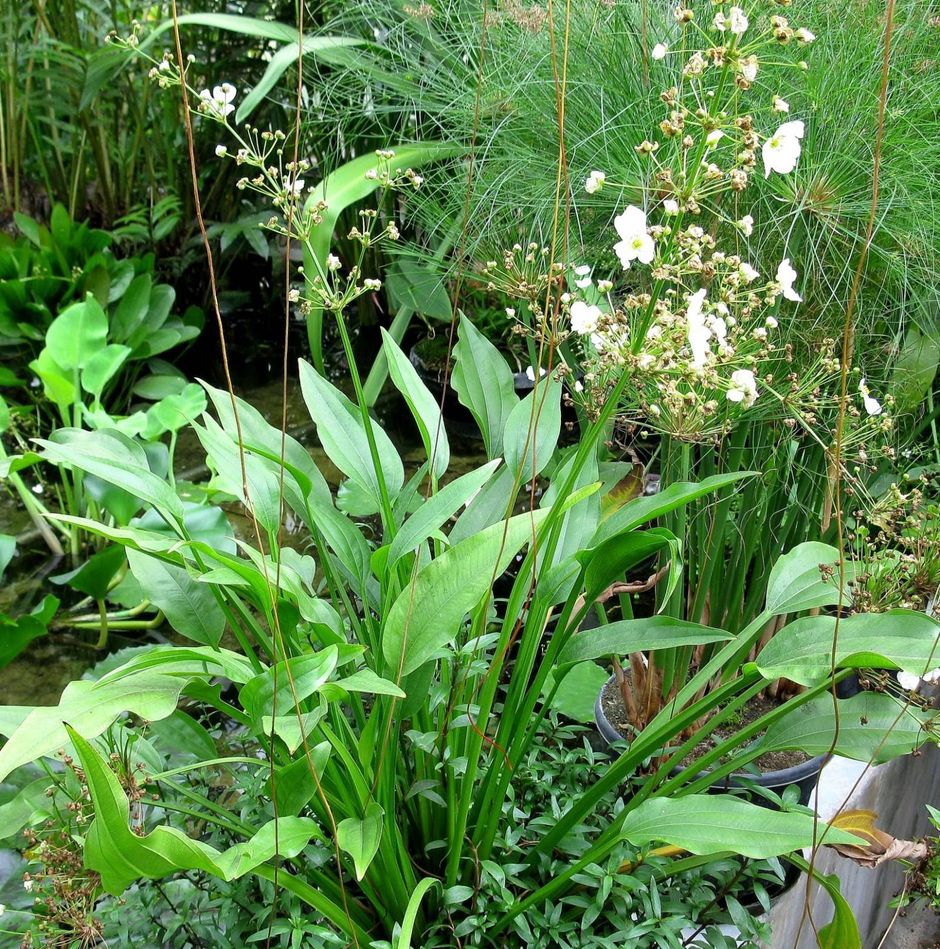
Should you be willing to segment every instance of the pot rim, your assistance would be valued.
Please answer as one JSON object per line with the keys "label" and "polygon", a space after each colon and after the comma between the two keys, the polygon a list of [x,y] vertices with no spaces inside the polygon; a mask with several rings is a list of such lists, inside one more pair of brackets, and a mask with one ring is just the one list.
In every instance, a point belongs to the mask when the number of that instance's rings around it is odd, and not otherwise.
{"label": "pot rim", "polygon": [[[810,758],[806,761],[787,768],[771,771],[760,771],[756,774],[744,771],[733,772],[722,780],[728,782],[748,781],[758,785],[772,787],[798,783],[819,772],[832,755],[822,754]],[[617,731],[604,712],[602,699],[607,686],[617,678],[612,674],[600,689],[594,705],[594,714],[595,724],[601,736],[609,745],[617,741],[625,741],[624,737]],[[677,773],[681,770],[678,766],[672,770]],[[702,774],[710,773],[704,770]]]}

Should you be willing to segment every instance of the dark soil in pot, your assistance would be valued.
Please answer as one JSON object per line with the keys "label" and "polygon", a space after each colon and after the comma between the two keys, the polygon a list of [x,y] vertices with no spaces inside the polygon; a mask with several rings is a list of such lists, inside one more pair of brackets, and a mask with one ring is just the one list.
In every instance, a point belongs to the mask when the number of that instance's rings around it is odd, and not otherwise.
{"label": "dark soil in pot", "polygon": [[[781,794],[789,786],[796,785],[799,789],[801,803],[808,804],[827,756],[823,755],[812,757],[800,751],[768,753],[756,761],[757,772],[740,771],[717,781],[711,788],[718,791],[755,784]],[[595,705],[595,720],[602,737],[610,743],[619,740],[626,740],[625,726],[627,718],[615,677],[611,676],[600,692]],[[722,737],[727,738],[744,726],[756,720],[777,706],[772,700],[757,698],[744,708],[736,721],[703,739],[700,747],[683,762],[687,766],[710,751]],[[763,803],[764,799],[756,796],[755,803]]]}

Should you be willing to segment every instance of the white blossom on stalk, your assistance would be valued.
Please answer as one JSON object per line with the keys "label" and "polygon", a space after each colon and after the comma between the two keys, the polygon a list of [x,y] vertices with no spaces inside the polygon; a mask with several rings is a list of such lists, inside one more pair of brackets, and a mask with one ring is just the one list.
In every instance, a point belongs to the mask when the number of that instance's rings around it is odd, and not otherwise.
{"label": "white blossom on stalk", "polygon": [[902,671],[897,672],[898,685],[905,691],[916,691],[919,687],[921,680],[918,675]]}
{"label": "white blossom on stalk", "polygon": [[758,71],[758,60],[756,55],[751,55],[741,59],[739,65],[740,72],[743,78],[749,82],[753,82],[756,78]]}
{"label": "white blossom on stalk", "polygon": [[775,95],[773,98],[773,110],[782,113],[788,113],[790,109],[789,103],[779,96]]}
{"label": "white blossom on stalk", "polygon": [[801,27],[794,31],[794,36],[797,40],[797,41],[805,45],[808,45],[815,41],[816,37],[810,30]]}
{"label": "white blossom on stalk", "polygon": [[[526,369],[525,374],[529,381],[534,382],[535,380],[535,374],[533,366],[529,365]],[[546,374],[546,370],[540,366],[539,371],[539,376],[543,378]]]}
{"label": "white blossom on stalk", "polygon": [[727,391],[727,397],[729,401],[741,404],[744,409],[752,406],[758,397],[758,393],[755,376],[752,370],[741,369],[733,372],[731,376],[732,387]]}
{"label": "white blossom on stalk", "polygon": [[709,342],[713,333],[706,324],[703,312],[703,307],[707,291],[703,287],[690,296],[688,300],[686,317],[688,342],[692,353],[692,364],[697,369],[703,368],[710,352]]}
{"label": "white blossom on stalk", "polygon": [[218,144],[215,149],[215,155],[221,158],[226,157],[228,153],[227,147],[223,144]]}
{"label": "white blossom on stalk", "polygon": [[575,282],[576,287],[580,289],[585,289],[592,285],[591,270],[590,265],[585,264],[573,268],[574,274],[579,278]]}
{"label": "white blossom on stalk", "polygon": [[794,288],[794,283],[798,275],[794,268],[791,266],[789,258],[786,258],[781,261],[776,274],[776,280],[781,286],[784,298],[793,302],[802,302],[802,298]]}
{"label": "white blossom on stalk", "polygon": [[720,129],[713,129],[706,137],[706,145],[711,148],[716,147],[724,134]]}
{"label": "white blossom on stalk", "polygon": [[791,173],[795,168],[801,152],[801,146],[800,141],[804,135],[805,128],[803,121],[797,120],[782,124],[772,136],[765,141],[762,147],[762,154],[766,179],[772,171],[782,174]]}
{"label": "white blossom on stalk", "polygon": [[656,61],[664,59],[668,52],[668,45],[661,43],[657,43],[653,48],[651,54],[651,58]]}
{"label": "white blossom on stalk", "polygon": [[663,203],[663,209],[665,214],[673,216],[678,214],[680,209],[678,202],[674,199],[666,199]]}
{"label": "white blossom on stalk", "polygon": [[[741,35],[746,31],[749,25],[748,19],[744,11],[739,6],[732,6],[729,11],[729,14],[727,18],[720,13],[715,16],[715,28],[723,31],[727,28],[732,34]],[[719,26],[719,19],[721,23]]]}
{"label": "white blossom on stalk", "polygon": [[752,235],[754,222],[752,215],[746,215],[737,221],[737,225],[744,236],[749,237]]}
{"label": "white blossom on stalk", "polygon": [[584,188],[588,194],[594,194],[600,191],[603,187],[606,181],[606,174],[602,171],[592,170],[585,181]]}
{"label": "white blossom on stalk", "polygon": [[603,311],[596,305],[590,305],[583,301],[579,300],[571,304],[570,313],[571,329],[579,335],[594,334]]}
{"label": "white blossom on stalk", "polygon": [[328,270],[334,272],[340,269],[341,265],[341,261],[339,257],[333,254],[329,254],[327,258],[326,265]]}
{"label": "white blossom on stalk", "polygon": [[759,277],[759,272],[749,263],[744,262],[740,265],[739,270],[741,276],[744,280],[746,284],[750,284]]}
{"label": "white blossom on stalk", "polygon": [[631,261],[637,260],[645,264],[651,263],[655,254],[655,243],[647,230],[646,215],[640,208],[630,205],[614,219],[614,226],[621,239],[613,248],[625,270],[629,268]]}
{"label": "white blossom on stalk", "polygon": [[870,391],[866,383],[864,376],[860,381],[859,390],[862,396],[865,409],[868,415],[873,416],[881,414],[883,409],[881,403],[875,398],[871,396]]}
{"label": "white blossom on stalk", "polygon": [[207,112],[220,118],[224,119],[236,109],[233,103],[237,90],[229,83],[225,82],[213,88],[211,92],[207,89],[203,90],[199,93],[200,103]]}

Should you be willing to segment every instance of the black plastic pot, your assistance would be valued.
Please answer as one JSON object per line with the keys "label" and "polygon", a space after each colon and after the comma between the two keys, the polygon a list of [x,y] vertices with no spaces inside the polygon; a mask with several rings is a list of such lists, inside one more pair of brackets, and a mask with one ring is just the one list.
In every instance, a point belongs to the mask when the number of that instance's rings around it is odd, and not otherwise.
{"label": "black plastic pot", "polygon": [[[780,796],[789,786],[796,786],[799,790],[799,799],[801,804],[808,805],[822,769],[830,755],[819,755],[793,767],[775,771],[758,773],[736,772],[718,780],[711,786],[710,791],[726,791],[732,788],[744,788],[755,785],[772,791]],[[597,728],[603,739],[609,744],[625,739],[608,719],[603,708],[603,695],[607,685],[616,679],[612,675],[599,693],[594,708],[594,715]],[[682,769],[675,767],[671,774],[678,774]],[[753,802],[759,804],[765,801],[759,797]]]}

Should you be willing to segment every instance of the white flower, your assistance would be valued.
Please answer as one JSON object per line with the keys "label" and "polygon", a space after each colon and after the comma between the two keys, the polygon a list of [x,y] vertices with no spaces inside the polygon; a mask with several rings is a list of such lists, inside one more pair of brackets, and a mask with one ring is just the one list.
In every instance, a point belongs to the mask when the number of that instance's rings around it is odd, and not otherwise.
{"label": "white flower", "polygon": [[511,319],[515,318],[516,314],[516,309],[507,307],[505,310],[507,316]]}
{"label": "white flower", "polygon": [[597,286],[598,291],[602,293],[608,293],[613,287],[613,282],[609,280],[599,280]]}
{"label": "white flower", "polygon": [[604,186],[606,179],[606,174],[598,170],[593,170],[585,180],[584,189],[589,194],[594,194],[600,191]]}
{"label": "white flower", "polygon": [[736,222],[738,227],[744,236],[748,237],[752,236],[754,220],[751,215],[746,215]]}
{"label": "white flower", "polygon": [[715,14],[713,21],[713,28],[724,33],[728,26],[728,20],[723,12],[719,12]]}
{"label": "white flower", "polygon": [[776,329],[779,325],[777,320],[772,316],[768,316],[765,321],[765,324],[768,329]]}
{"label": "white flower", "polygon": [[750,284],[759,276],[759,272],[750,264],[745,262],[740,265],[739,272],[746,284]]}
{"label": "white flower", "polygon": [[802,302],[802,298],[794,288],[793,284],[798,275],[790,263],[789,258],[784,258],[777,269],[776,280],[781,286],[783,295],[785,299],[795,302]]}
{"label": "white flower", "polygon": [[592,285],[592,279],[590,275],[591,269],[590,265],[585,264],[573,268],[574,274],[581,279],[575,281],[576,288],[585,289]]}
{"label": "white flower", "polygon": [[591,270],[591,266],[588,264],[584,264],[573,267],[573,271],[577,276],[582,277],[590,274]]}
{"label": "white flower", "polygon": [[644,372],[649,369],[654,365],[656,358],[652,353],[641,353],[637,359],[637,368]]}
{"label": "white flower", "polygon": [[869,416],[875,416],[881,414],[882,410],[882,406],[878,400],[872,396],[866,383],[864,376],[860,381],[859,390],[862,396],[865,409]]}
{"label": "white flower", "polygon": [[788,113],[790,108],[789,103],[779,96],[775,95],[773,99],[773,110],[782,113]]}
{"label": "white flower", "polygon": [[326,261],[327,269],[334,272],[340,269],[341,265],[341,261],[339,257],[333,254],[329,254]]}
{"label": "white flower", "polygon": [[645,264],[651,263],[655,253],[655,242],[647,232],[646,215],[640,208],[630,205],[614,219],[614,226],[621,239],[613,248],[624,269],[628,269],[632,260],[637,260]]}
{"label": "white flower", "polygon": [[786,174],[793,171],[796,166],[801,150],[800,140],[804,134],[804,123],[799,120],[783,123],[773,135],[765,141],[762,147],[762,154],[766,179],[772,171],[782,174]]}
{"label": "white flower", "polygon": [[900,687],[907,691],[915,691],[920,686],[920,676],[902,671],[897,672],[897,680]]}
{"label": "white flower", "polygon": [[934,683],[940,680],[940,667],[926,673],[922,677],[923,681],[930,683]]}
{"label": "white flower", "polygon": [[668,45],[661,43],[657,43],[653,48],[651,54],[652,59],[656,61],[664,59],[668,51]]}
{"label": "white flower", "polygon": [[705,364],[710,351],[709,344],[712,334],[705,322],[703,311],[703,306],[707,291],[703,287],[690,296],[688,300],[686,317],[688,341],[692,354],[692,364],[697,369],[701,369]]}
{"label": "white flower", "polygon": [[679,205],[677,201],[673,199],[666,199],[663,203],[664,212],[668,215],[677,215],[679,212]]}
{"label": "white flower", "polygon": [[199,97],[205,111],[223,119],[236,109],[233,103],[237,91],[234,86],[226,82],[214,87],[211,93],[207,89],[200,92]]}
{"label": "white flower", "polygon": [[794,31],[794,36],[801,44],[808,45],[815,41],[816,37],[810,30],[801,27]]}
{"label": "white flower", "polygon": [[758,71],[758,61],[756,55],[751,55],[741,59],[739,64],[740,72],[743,78],[749,82],[754,82]]}
{"label": "white flower", "polygon": [[732,6],[729,12],[728,22],[731,33],[737,35],[741,35],[747,30],[749,23],[747,16],[741,8],[736,6]]}
{"label": "white flower", "polygon": [[718,342],[721,347],[726,343],[727,335],[727,325],[725,320],[720,317],[715,317],[708,323],[715,338]]}
{"label": "white flower", "polygon": [[295,179],[287,185],[287,190],[296,195],[300,194],[303,190],[305,182],[304,179]]}
{"label": "white flower", "polygon": [[597,305],[590,305],[579,299],[571,305],[570,312],[571,327],[574,332],[583,335],[595,333],[602,312]]}
{"label": "white flower", "polygon": [[728,400],[736,403],[740,403],[744,409],[752,406],[758,397],[755,375],[751,370],[741,369],[733,372],[731,376],[732,388],[728,390],[727,395]]}
{"label": "white flower", "polygon": [[228,153],[227,147],[223,144],[218,144],[215,149],[215,155],[220,158],[225,157]]}
{"label": "white flower", "polygon": [[706,145],[712,148],[714,148],[725,134],[719,129],[714,129],[706,137]]}
{"label": "white flower", "polygon": [[576,380],[573,388],[576,393],[583,393],[584,389],[583,383],[579,380]]}
{"label": "white flower", "polygon": [[25,891],[29,892],[33,889],[34,881],[31,879],[26,879],[23,883],[23,887]]}
{"label": "white flower", "polygon": [[[530,382],[535,382],[535,377],[534,369],[530,364],[526,369],[525,373]],[[539,372],[540,377],[544,377],[546,374],[546,370],[540,367]]]}

